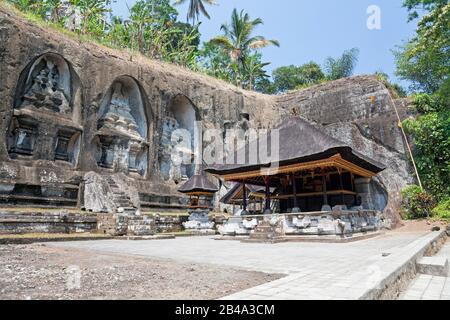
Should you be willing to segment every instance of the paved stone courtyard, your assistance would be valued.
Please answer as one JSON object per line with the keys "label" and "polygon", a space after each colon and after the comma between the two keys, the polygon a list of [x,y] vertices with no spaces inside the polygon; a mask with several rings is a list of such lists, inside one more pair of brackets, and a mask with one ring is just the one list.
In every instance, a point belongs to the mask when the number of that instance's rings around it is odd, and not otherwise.
{"label": "paved stone courtyard", "polygon": [[150,258],[163,258],[181,262],[226,266],[242,270],[260,271],[268,273],[285,273],[287,277],[225,297],[223,299],[358,299],[382,278],[397,269],[407,258],[408,253],[413,251],[431,238],[432,234],[420,232],[408,233],[398,233],[394,232],[379,237],[351,243],[295,243],[261,244],[241,243],[237,241],[220,241],[205,237],[178,238],[171,240],[149,241],[131,241],[113,240],[57,243],[47,244],[51,246],[97,251],[105,253],[127,254]]}
{"label": "paved stone courtyard", "polygon": [[52,247],[36,244],[20,244],[0,245],[0,300],[86,300],[168,300],[203,300],[216,299],[278,279],[285,275],[237,270],[221,266],[178,262],[166,259],[150,258],[124,254],[110,254],[93,251]]}

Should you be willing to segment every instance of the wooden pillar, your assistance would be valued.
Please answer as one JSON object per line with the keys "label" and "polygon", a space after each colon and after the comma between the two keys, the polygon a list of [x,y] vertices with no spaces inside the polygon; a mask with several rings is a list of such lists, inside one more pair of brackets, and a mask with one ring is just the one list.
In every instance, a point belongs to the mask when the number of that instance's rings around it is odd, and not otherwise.
{"label": "wooden pillar", "polygon": [[265,177],[265,208],[264,213],[268,213],[271,211],[270,204],[271,200],[270,199],[270,176],[266,176],[268,177]]}
{"label": "wooden pillar", "polygon": [[243,188],[243,211],[246,212],[247,210],[247,192],[246,188],[245,179],[242,184]]}
{"label": "wooden pillar", "polygon": [[323,190],[323,199],[324,205],[328,205],[327,187],[326,180],[326,175],[324,175],[322,176]]}
{"label": "wooden pillar", "polygon": [[[351,191],[354,192],[355,192],[355,185],[354,178],[355,180],[353,172],[350,173],[351,177]],[[354,205],[355,206],[357,206],[357,197],[356,193],[353,197]]]}
{"label": "wooden pillar", "polygon": [[299,208],[298,200],[297,195],[297,190],[295,174],[293,174],[292,177],[293,188],[294,204],[294,208],[297,209]]}
{"label": "wooden pillar", "polygon": [[[341,169],[340,171],[339,169],[339,173],[340,189],[341,191],[344,190],[342,175]],[[341,193],[341,202],[343,206],[345,204],[344,193]]]}

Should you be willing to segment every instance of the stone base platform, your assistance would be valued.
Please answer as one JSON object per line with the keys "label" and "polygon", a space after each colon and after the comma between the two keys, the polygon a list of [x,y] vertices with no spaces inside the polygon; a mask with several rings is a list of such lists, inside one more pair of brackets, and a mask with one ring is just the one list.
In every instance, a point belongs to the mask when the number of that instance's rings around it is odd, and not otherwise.
{"label": "stone base platform", "polygon": [[115,239],[133,241],[152,240],[164,240],[173,239],[177,238],[173,235],[165,235],[161,234],[163,235],[142,236],[129,236],[115,237]]}
{"label": "stone base platform", "polygon": [[295,242],[318,243],[347,243],[359,241],[374,238],[385,234],[385,231],[377,231],[379,232],[363,233],[356,233],[350,236],[322,236],[317,235],[305,236],[291,236],[291,235],[279,237],[275,239],[264,240],[252,239],[248,236],[220,236],[213,238],[216,240],[230,240],[239,241],[243,243],[272,243]]}
{"label": "stone base platform", "polygon": [[358,239],[360,235],[373,234],[377,235],[380,231],[391,227],[390,223],[380,212],[369,210],[344,210],[337,208],[332,211],[264,215],[250,215],[239,217],[232,217],[222,226],[218,230],[222,236],[249,236],[249,242],[284,242],[284,239],[300,239],[301,242],[305,239],[322,239],[343,242],[343,239],[353,238]]}
{"label": "stone base platform", "polygon": [[217,234],[215,230],[209,229],[200,229],[198,230],[188,230],[190,236],[213,236]]}
{"label": "stone base platform", "polygon": [[199,209],[189,210],[189,218],[187,222],[183,223],[184,229],[191,232],[204,233],[214,232],[215,235],[214,226],[214,222],[209,221],[209,210]]}

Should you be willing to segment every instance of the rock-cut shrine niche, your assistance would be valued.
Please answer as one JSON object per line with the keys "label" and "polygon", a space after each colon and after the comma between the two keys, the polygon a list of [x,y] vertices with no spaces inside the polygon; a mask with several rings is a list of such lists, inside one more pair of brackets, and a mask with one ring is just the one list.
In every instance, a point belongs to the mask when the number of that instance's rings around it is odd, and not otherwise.
{"label": "rock-cut shrine niche", "polygon": [[[163,127],[160,151],[160,171],[162,176],[165,181],[173,181],[176,183],[186,181],[193,176],[196,172],[195,156],[196,136],[200,132],[198,126],[200,119],[199,113],[197,109],[189,99],[182,95],[178,95],[172,99],[166,111],[163,121]],[[190,141],[182,141],[188,139]]]}
{"label": "rock-cut shrine niche", "polygon": [[144,106],[144,101],[141,89],[137,82],[132,78],[127,76],[123,76],[114,81],[105,96],[100,106],[100,116],[97,127],[98,131],[96,142],[98,147],[97,154],[97,162],[100,167],[127,173],[132,172],[145,176],[148,165],[148,145],[147,141],[148,131],[147,119]]}
{"label": "rock-cut shrine niche", "polygon": [[20,74],[16,90],[12,120],[10,126],[8,144],[9,155],[13,159],[25,159],[69,162],[75,166],[78,158],[82,131],[81,120],[81,84],[79,78],[69,63],[60,55],[53,53],[47,53],[33,59]]}
{"label": "rock-cut shrine niche", "polygon": [[19,91],[16,97],[16,103],[15,108],[29,108],[44,109],[55,112],[64,114],[68,114],[72,113],[73,105],[73,101],[72,96],[73,92],[70,67],[66,61],[60,56],[56,54],[45,54],[33,62],[26,75],[26,79],[22,79],[23,83],[19,85]]}

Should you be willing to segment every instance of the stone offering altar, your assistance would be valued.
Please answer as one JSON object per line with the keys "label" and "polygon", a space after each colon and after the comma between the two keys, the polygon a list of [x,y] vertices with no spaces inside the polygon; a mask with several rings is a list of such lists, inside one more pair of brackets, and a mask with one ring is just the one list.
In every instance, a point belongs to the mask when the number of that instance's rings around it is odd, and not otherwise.
{"label": "stone offering altar", "polygon": [[212,209],[212,202],[214,194],[218,191],[218,188],[203,175],[195,175],[185,183],[179,190],[179,192],[186,194],[190,197],[189,206],[189,212],[190,216],[188,221],[183,224],[186,230],[200,231],[207,234],[208,232],[215,233],[214,226],[214,222],[209,222],[209,214]]}
{"label": "stone offering altar", "polygon": [[183,227],[184,226],[186,230],[197,230],[214,231],[214,222],[209,221],[209,216],[210,210],[194,209],[195,210],[190,210],[188,211],[190,216],[187,222],[183,223]]}
{"label": "stone offering altar", "polygon": [[235,215],[228,219],[228,221],[218,228],[219,233],[224,236],[245,236],[250,234],[250,231],[256,227],[258,223],[256,219],[249,220],[242,217],[242,210],[238,210]]}

